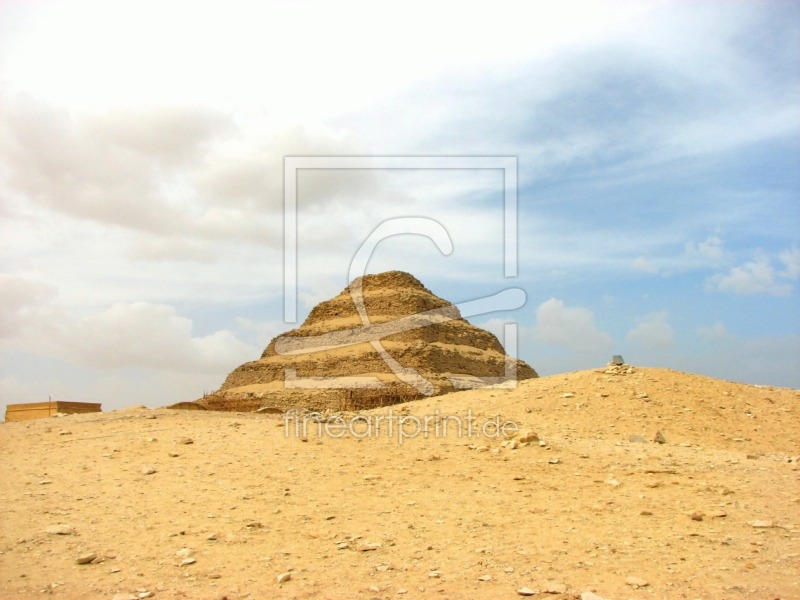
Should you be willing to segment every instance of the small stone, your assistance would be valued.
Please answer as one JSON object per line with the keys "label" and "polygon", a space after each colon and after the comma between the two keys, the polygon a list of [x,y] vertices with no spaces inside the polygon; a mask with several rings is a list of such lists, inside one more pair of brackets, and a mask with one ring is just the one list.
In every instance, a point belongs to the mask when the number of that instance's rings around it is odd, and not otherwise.
{"label": "small stone", "polygon": [[550,594],[562,594],[566,593],[567,589],[567,585],[561,582],[557,582],[545,581],[542,592]]}
{"label": "small stone", "polygon": [[767,520],[753,520],[748,522],[749,525],[755,528],[771,528],[775,526],[773,521]]}
{"label": "small stone", "polygon": [[649,586],[649,582],[640,578],[634,577],[627,577],[625,581],[626,584],[635,588],[636,589]]}
{"label": "small stone", "polygon": [[725,511],[718,510],[716,511],[712,511],[707,515],[711,518],[722,518],[727,517],[727,513]]}
{"label": "small stone", "polygon": [[529,443],[539,441],[538,435],[534,432],[528,429],[525,429],[520,431],[516,439],[520,443]]}
{"label": "small stone", "polygon": [[523,587],[517,590],[517,594],[521,596],[532,596],[537,594],[537,592],[527,587]]}
{"label": "small stone", "polygon": [[428,577],[431,578],[440,578],[440,573],[437,571],[432,571],[428,573]]}
{"label": "small stone", "polygon": [[208,541],[217,541],[218,539],[218,535],[214,533],[210,534],[206,537],[207,542]]}
{"label": "small stone", "polygon": [[572,398],[576,395],[574,393],[570,392],[566,392],[561,396],[564,398]]}
{"label": "small stone", "polygon": [[193,439],[188,437],[183,437],[178,440],[179,445],[180,444],[185,445],[189,445],[194,443]]}
{"label": "small stone", "polygon": [[554,457],[555,458],[550,458],[548,461],[549,464],[559,464],[560,462],[560,458]]}
{"label": "small stone", "polygon": [[189,558],[193,556],[195,551],[189,548],[182,548],[175,553],[175,556],[179,558]]}
{"label": "small stone", "polygon": [[63,524],[53,525],[46,528],[46,533],[53,535],[75,535],[76,531],[72,526]]}
{"label": "small stone", "polygon": [[365,543],[358,546],[358,550],[362,552],[374,551],[380,548],[382,544],[376,543]]}
{"label": "small stone", "polygon": [[291,580],[292,576],[291,572],[280,573],[276,578],[278,583],[283,583],[287,582]]}
{"label": "small stone", "polygon": [[646,443],[646,441],[644,437],[640,435],[630,435],[629,437],[629,441],[633,443]]}
{"label": "small stone", "polygon": [[76,564],[82,565],[91,563],[97,559],[97,554],[92,552],[93,553],[87,553],[80,555],[76,558]]}
{"label": "small stone", "polygon": [[112,574],[121,572],[121,569],[118,567],[112,567],[109,572],[112,573]]}
{"label": "small stone", "polygon": [[156,470],[154,466],[150,465],[143,465],[141,469],[141,473],[144,475],[148,475],[156,473]]}
{"label": "small stone", "polygon": [[657,431],[654,437],[654,442],[661,444],[665,444],[666,440],[661,431]]}
{"label": "small stone", "polygon": [[488,574],[478,577],[478,581],[485,582],[491,581],[492,580],[492,576]]}
{"label": "small stone", "polygon": [[170,452],[169,451],[168,456],[173,458],[181,456],[178,453],[174,452]]}
{"label": "small stone", "polygon": [[622,485],[622,484],[619,480],[611,478],[610,478],[605,481],[605,483],[612,486],[613,487],[618,487]]}
{"label": "small stone", "polygon": [[697,522],[703,521],[703,514],[699,512],[695,512],[691,514],[691,519],[694,521],[699,521]]}
{"label": "small stone", "polygon": [[191,557],[187,558],[186,558],[181,561],[180,566],[187,566],[196,563],[196,559]]}
{"label": "small stone", "polygon": [[150,598],[154,596],[154,592],[150,591],[140,591],[142,592],[138,592],[137,597],[141,600],[146,600],[144,599]]}

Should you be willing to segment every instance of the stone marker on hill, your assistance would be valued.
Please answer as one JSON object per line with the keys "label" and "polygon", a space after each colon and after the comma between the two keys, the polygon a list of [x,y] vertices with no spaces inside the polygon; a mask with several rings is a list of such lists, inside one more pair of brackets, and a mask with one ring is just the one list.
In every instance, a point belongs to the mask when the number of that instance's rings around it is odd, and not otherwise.
{"label": "stone marker on hill", "polygon": [[240,410],[305,408],[319,410],[353,410],[383,406],[457,390],[537,377],[536,371],[524,362],[510,357],[494,335],[467,322],[456,306],[435,295],[410,274],[398,270],[357,278],[337,296],[316,306],[302,325],[272,340],[258,360],[243,364],[230,373],[219,390],[197,401],[200,406],[214,410]]}

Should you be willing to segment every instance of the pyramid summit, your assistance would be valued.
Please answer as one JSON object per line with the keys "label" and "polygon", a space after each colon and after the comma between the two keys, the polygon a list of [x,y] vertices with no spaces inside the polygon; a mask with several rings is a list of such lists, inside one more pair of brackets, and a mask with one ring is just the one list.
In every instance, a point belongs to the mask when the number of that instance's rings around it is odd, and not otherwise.
{"label": "pyramid summit", "polygon": [[508,355],[494,335],[467,322],[456,306],[434,294],[411,274],[397,270],[356,278],[338,295],[317,305],[300,326],[273,339],[258,360],[243,364],[230,373],[219,390],[199,401],[200,408],[242,410],[305,408],[319,410],[355,410],[387,405],[463,389],[501,383],[511,379],[529,379],[539,376],[529,365]]}

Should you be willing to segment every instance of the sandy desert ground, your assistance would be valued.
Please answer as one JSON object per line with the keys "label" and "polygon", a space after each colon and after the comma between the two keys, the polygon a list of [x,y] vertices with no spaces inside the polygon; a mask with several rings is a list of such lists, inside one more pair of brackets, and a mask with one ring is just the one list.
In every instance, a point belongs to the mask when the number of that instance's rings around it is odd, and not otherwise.
{"label": "sandy desert ground", "polygon": [[[370,412],[372,435],[363,436],[366,419],[348,423],[350,434],[336,421],[318,437],[318,423],[310,422],[304,438],[280,416],[135,408],[107,413],[61,417],[0,425],[0,500],[0,598],[198,599],[293,598],[520,598],[529,593],[539,598],[649,599],[653,598],[800,599],[800,390],[744,385],[654,368],[610,373],[603,368],[525,381],[515,390],[489,389],[462,392]],[[471,413],[475,430],[496,419],[536,432],[539,439],[520,447],[493,436],[457,434],[454,418]],[[428,418],[428,434],[402,439],[387,430],[389,410],[393,416]],[[405,431],[411,436],[417,423],[408,419]],[[652,441],[661,431],[664,443]]]}

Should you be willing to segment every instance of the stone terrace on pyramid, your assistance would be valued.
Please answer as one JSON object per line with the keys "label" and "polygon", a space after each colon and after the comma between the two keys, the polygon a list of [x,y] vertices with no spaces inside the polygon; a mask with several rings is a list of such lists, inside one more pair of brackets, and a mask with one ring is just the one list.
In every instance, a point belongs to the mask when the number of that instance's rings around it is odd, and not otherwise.
{"label": "stone terrace on pyramid", "polygon": [[[538,375],[529,365],[506,355],[502,346],[493,334],[472,325],[462,318],[457,307],[433,294],[413,276],[404,272],[392,271],[356,279],[337,296],[316,306],[302,325],[272,340],[258,360],[243,364],[230,373],[220,389],[198,401],[198,408],[244,411],[299,408],[318,410],[356,410],[388,405],[467,388],[502,382],[508,373],[518,379],[534,378]],[[368,326],[359,311],[359,304],[364,308]]]}

